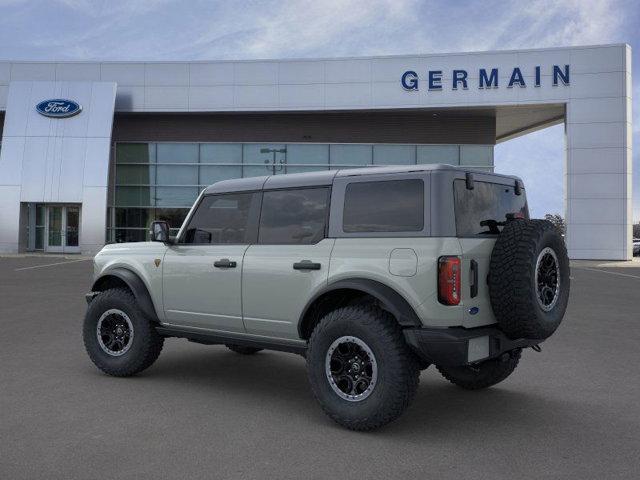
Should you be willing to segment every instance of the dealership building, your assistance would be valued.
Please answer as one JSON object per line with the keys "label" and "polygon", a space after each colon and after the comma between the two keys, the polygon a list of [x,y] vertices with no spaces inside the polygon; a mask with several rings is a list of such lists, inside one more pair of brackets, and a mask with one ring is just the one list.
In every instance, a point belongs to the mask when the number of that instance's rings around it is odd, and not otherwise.
{"label": "dealership building", "polygon": [[632,183],[631,48],[625,44],[562,48],[466,53],[327,59],[188,62],[0,62],[0,252],[42,251],[64,253],[95,253],[104,243],[145,240],[150,221],[164,219],[177,229],[202,188],[222,179],[380,165],[445,163],[493,171],[494,145],[552,125],[565,124],[565,213],[569,254],[575,259],[631,259]]}

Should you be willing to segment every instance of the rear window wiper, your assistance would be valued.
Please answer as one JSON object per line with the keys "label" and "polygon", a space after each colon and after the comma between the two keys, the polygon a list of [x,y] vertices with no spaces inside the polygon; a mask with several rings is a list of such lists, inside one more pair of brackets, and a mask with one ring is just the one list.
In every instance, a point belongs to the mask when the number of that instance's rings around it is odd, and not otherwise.
{"label": "rear window wiper", "polygon": [[505,216],[506,220],[502,222],[498,222],[497,220],[493,219],[488,219],[480,221],[480,226],[489,228],[489,232],[481,232],[487,234],[499,234],[500,232],[499,227],[504,227],[508,222],[517,219],[521,219],[525,217],[520,211],[515,213],[507,213]]}
{"label": "rear window wiper", "polygon": [[480,226],[483,227],[487,227],[489,228],[489,232],[482,232],[484,233],[495,234],[499,234],[500,233],[499,226],[503,226],[507,223],[505,222],[499,222],[493,219],[488,219],[480,221]]}

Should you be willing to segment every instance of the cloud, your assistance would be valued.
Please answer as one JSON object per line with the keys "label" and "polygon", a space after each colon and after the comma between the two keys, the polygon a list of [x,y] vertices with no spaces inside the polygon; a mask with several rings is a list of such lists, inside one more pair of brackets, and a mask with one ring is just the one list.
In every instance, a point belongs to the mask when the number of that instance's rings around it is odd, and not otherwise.
{"label": "cloud", "polygon": [[611,34],[621,27],[624,18],[620,13],[623,1],[615,0],[567,0],[560,2],[553,0],[532,0],[519,4],[517,8],[496,9],[500,21],[499,27],[491,30],[499,32],[495,37],[493,47],[507,45],[516,48],[524,48],[575,45],[606,43],[610,41]]}
{"label": "cloud", "polygon": [[[82,51],[93,58],[174,59],[180,54],[180,59],[255,58],[389,54],[541,47],[546,46],[609,42],[614,32],[620,32],[626,17],[622,15],[624,0],[579,1],[531,0],[524,2],[471,1],[459,2],[404,0],[324,0],[254,1],[242,0],[230,2],[158,0],[126,1],[58,0],[54,2],[20,2],[20,22],[12,22],[0,31],[0,48],[8,50],[17,44],[34,47],[32,53],[47,59],[54,50],[57,58],[77,58],[78,51],[67,48],[82,43]],[[64,28],[35,28],[43,18],[54,20]]]}

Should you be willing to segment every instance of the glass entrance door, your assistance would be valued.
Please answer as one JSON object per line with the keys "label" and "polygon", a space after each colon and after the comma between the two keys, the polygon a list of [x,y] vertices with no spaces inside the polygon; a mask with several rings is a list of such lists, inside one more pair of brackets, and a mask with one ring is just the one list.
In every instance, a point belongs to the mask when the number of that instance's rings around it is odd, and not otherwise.
{"label": "glass entrance door", "polygon": [[53,252],[63,252],[63,206],[49,206],[47,209],[47,242],[46,251]]}
{"label": "glass entrance door", "polygon": [[64,207],[66,212],[65,239],[65,252],[79,252],[79,230],[80,210],[78,206],[67,206],[69,207]]}
{"label": "glass entrance door", "polygon": [[44,250],[48,252],[57,253],[80,253],[79,240],[79,230],[80,210],[80,206],[49,205],[44,207],[46,210],[45,241]]}

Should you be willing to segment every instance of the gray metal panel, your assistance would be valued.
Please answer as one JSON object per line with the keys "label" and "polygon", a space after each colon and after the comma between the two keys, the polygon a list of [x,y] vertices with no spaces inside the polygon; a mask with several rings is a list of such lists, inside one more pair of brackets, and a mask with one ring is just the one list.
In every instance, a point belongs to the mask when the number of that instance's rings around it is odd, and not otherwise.
{"label": "gray metal panel", "polygon": [[[429,206],[430,198],[431,173],[425,169],[417,171],[407,171],[397,172],[394,168],[388,169],[384,168],[382,172],[373,175],[345,176],[335,178],[332,190],[329,225],[329,237],[336,238],[384,238],[417,237],[431,236],[431,210]],[[424,200],[426,204],[424,210],[424,227],[422,231],[406,232],[343,232],[343,218],[346,186],[351,183],[398,180],[419,179],[424,181]]]}
{"label": "gray metal panel", "polygon": [[313,186],[327,186],[332,184],[335,176],[338,171],[333,170],[331,171],[321,171],[304,173],[277,175],[268,177],[264,185],[263,189],[274,189]]}
{"label": "gray metal panel", "polygon": [[351,112],[255,113],[201,113],[197,114],[159,113],[115,114],[113,136],[114,141],[172,141],[195,142],[336,143],[444,144],[468,144],[495,145],[495,116],[487,111],[480,115],[473,112],[443,113],[434,118],[431,111],[418,111],[404,112],[396,110],[383,111]]}
{"label": "gray metal panel", "polygon": [[224,180],[216,183],[208,187],[204,190],[204,194],[223,193],[227,192],[248,191],[261,190],[266,181],[270,177],[266,176],[261,176],[259,177],[253,177],[237,179]]}

